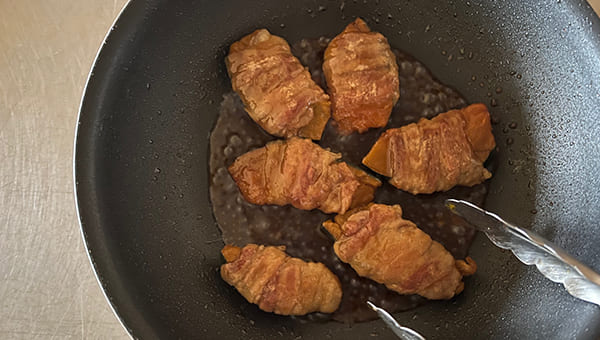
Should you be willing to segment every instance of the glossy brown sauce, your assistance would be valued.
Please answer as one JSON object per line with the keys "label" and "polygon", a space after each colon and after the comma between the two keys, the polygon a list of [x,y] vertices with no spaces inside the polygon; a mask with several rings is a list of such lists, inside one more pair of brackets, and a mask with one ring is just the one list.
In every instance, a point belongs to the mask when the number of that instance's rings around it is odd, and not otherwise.
{"label": "glossy brown sauce", "polygon": [[[274,139],[253,122],[245,112],[241,101],[235,93],[224,94],[219,117],[210,137],[210,171],[211,175],[210,192],[215,218],[222,231],[224,243],[240,246],[250,243],[269,245],[285,245],[289,255],[316,262],[322,262],[338,276],[342,284],[343,298],[339,309],[330,316],[317,313],[303,317],[307,319],[332,319],[348,322],[358,322],[372,319],[377,316],[369,310],[365,302],[369,300],[391,312],[409,310],[428,300],[417,296],[400,295],[371,280],[359,277],[350,266],[338,260],[332,249],[333,240],[321,227],[322,222],[334,216],[317,211],[302,211],[289,206],[256,206],[245,201],[226,169],[237,157]],[[474,235],[474,230],[450,213],[444,206],[444,200],[449,197],[464,199],[482,205],[487,193],[487,182],[471,188],[457,187],[447,192],[428,195],[413,195],[400,191],[387,183],[387,179],[379,177],[384,184],[376,193],[375,203],[401,204],[404,218],[414,222],[435,240],[441,243],[457,258],[465,258]],[[425,66],[405,53],[395,50],[399,67],[400,83],[400,99],[394,108],[389,122],[385,129],[405,125],[424,117],[431,117],[448,110],[465,106],[467,102],[457,91],[435,80]],[[367,133],[339,136],[330,121],[319,144],[343,155],[343,160],[366,169],[360,162],[384,129],[371,129]],[[322,87],[326,88],[321,68],[323,53],[330,39],[301,40],[292,46],[292,51],[311,72],[315,81]]]}

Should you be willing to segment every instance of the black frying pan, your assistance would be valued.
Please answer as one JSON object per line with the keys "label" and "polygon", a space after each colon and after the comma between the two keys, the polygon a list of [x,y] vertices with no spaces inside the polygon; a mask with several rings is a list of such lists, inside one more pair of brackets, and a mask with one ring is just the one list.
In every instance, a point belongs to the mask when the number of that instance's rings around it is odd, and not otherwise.
{"label": "black frying pan", "polygon": [[[380,321],[348,325],[336,322],[308,323],[261,312],[220,279],[217,269],[223,261],[219,253],[222,243],[211,212],[207,183],[208,136],[215,121],[221,96],[231,89],[223,61],[230,43],[261,26],[293,43],[304,37],[333,36],[357,15],[366,18],[372,29],[383,33],[394,47],[407,51],[426,64],[441,81],[459,90],[471,102],[495,102],[490,111],[501,120],[493,129],[499,145],[497,169],[485,207],[522,226],[528,226],[562,246],[596,270],[600,272],[600,146],[600,21],[584,1],[514,1],[510,3],[472,0],[440,3],[421,1],[175,1],[138,1],[132,1],[122,14],[99,55],[90,78],[80,112],[75,159],[78,205],[84,237],[97,275],[116,312],[133,337],[146,339],[239,338],[280,338],[285,339],[393,337]],[[429,303],[412,311],[395,314],[398,320],[432,339],[467,338],[570,338],[593,339],[600,337],[600,308],[573,298],[531,268],[526,268],[480,235],[470,249],[480,268],[475,276],[467,280],[465,292],[453,300]]]}

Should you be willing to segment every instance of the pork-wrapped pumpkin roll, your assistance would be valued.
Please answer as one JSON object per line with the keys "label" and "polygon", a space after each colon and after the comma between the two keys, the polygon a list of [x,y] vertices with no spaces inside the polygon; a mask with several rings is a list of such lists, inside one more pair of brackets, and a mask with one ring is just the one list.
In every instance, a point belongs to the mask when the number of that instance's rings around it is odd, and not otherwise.
{"label": "pork-wrapped pumpkin roll", "polygon": [[341,155],[324,149],[310,140],[293,137],[287,140],[281,140],[270,142],[264,147],[253,150],[237,158],[229,168],[229,171],[244,197],[248,202],[261,205],[265,204],[284,205],[290,204],[297,208],[305,210],[318,209],[326,213],[344,213],[350,208],[366,204],[372,200],[374,196],[375,189],[381,185],[380,181],[361,170],[348,165],[340,161]]}
{"label": "pork-wrapped pumpkin roll", "polygon": [[433,240],[413,223],[402,218],[402,209],[397,205],[371,204],[365,207],[350,211],[343,215],[338,215],[334,221],[326,221],[323,225],[335,239],[334,250],[340,260],[349,264],[359,275],[383,284],[389,289],[402,294],[417,294],[430,299],[448,299],[461,292],[465,286],[461,277],[473,274],[476,270],[476,263],[468,257],[465,261],[456,259],[439,243]]}
{"label": "pork-wrapped pumpkin roll", "polygon": [[496,145],[492,134],[489,113],[484,104],[474,104],[459,110],[452,110],[441,114],[431,119],[422,119],[417,123],[385,131],[380,137],[363,160],[362,163],[376,172],[391,178],[390,183],[400,189],[415,194],[446,191],[457,185],[470,186],[478,184],[491,177],[491,173],[482,165]]}
{"label": "pork-wrapped pumpkin roll", "polygon": [[258,305],[261,310],[283,315],[302,315],[313,312],[333,313],[338,307],[342,296],[341,285],[338,278],[326,267],[320,263],[308,262],[286,255],[284,246],[278,247],[249,244],[242,248],[227,245],[223,248],[222,253],[228,263],[221,265],[221,276],[228,283],[233,286],[250,302]]}
{"label": "pork-wrapped pumpkin roll", "polygon": [[226,66],[232,82],[233,89],[239,94],[250,117],[260,125],[264,130],[273,135],[283,137],[299,136],[319,140],[330,116],[330,103],[328,95],[313,81],[309,72],[291,52],[290,47],[283,38],[272,35],[265,29],[259,29],[231,45],[229,54],[226,58]]}
{"label": "pork-wrapped pumpkin roll", "polygon": [[399,77],[396,59],[385,37],[377,32],[372,32],[362,19],[357,18],[329,43],[324,55],[323,69],[332,103],[332,115],[342,133],[347,134],[354,132],[364,132],[370,128],[381,127],[386,125],[393,107],[399,97]]}

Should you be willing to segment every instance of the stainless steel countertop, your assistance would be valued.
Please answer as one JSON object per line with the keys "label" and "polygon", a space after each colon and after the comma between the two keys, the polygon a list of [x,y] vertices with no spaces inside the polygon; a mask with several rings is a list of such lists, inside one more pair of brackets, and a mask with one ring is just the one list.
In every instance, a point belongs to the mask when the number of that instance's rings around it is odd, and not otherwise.
{"label": "stainless steel countertop", "polygon": [[94,276],[81,239],[73,196],[72,161],[73,139],[80,99],[91,65],[106,33],[126,0],[85,0],[73,1],[59,0],[0,0],[0,212],[0,339],[128,339],[127,334],[111,311]]}
{"label": "stainless steel countertop", "polygon": [[[0,212],[0,339],[128,339],[127,334],[110,310],[91,269],[81,238],[74,205],[72,175],[72,152],[74,131],[81,94],[96,52],[111,24],[126,0],[81,0],[77,1],[57,0],[0,0]],[[592,7],[600,11],[600,0],[591,0]]]}

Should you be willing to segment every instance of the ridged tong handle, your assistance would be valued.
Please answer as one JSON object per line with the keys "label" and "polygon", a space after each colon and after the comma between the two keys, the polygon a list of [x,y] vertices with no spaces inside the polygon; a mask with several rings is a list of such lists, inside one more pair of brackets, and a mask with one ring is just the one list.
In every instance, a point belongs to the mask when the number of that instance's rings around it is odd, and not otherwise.
{"label": "ridged tong handle", "polygon": [[556,245],[533,232],[516,226],[505,221],[495,214],[484,210],[471,203],[462,200],[448,199],[445,204],[452,212],[462,217],[477,229],[483,231],[494,244],[501,248],[510,250],[520,261],[528,265],[535,265],[543,275],[554,282],[561,283],[571,295],[583,300],[596,304],[600,306],[600,275],[573,257]]}

